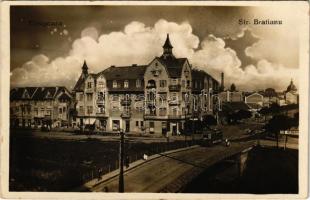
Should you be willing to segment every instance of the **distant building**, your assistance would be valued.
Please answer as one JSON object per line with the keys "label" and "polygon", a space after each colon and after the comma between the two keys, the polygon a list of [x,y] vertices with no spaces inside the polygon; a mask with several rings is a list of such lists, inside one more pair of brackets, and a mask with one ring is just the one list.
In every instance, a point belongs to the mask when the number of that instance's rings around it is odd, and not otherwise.
{"label": "distant building", "polygon": [[69,91],[64,87],[20,87],[11,89],[10,94],[10,127],[16,127],[20,126],[25,127],[41,127],[44,123],[53,127],[58,127],[69,124],[71,119],[69,113],[72,97]]}
{"label": "distant building", "polygon": [[264,96],[256,92],[255,92],[251,94],[247,94],[245,97],[245,102],[251,109],[252,110],[258,110],[262,108],[264,104]]}
{"label": "distant building", "polygon": [[287,88],[287,89],[284,93],[285,103],[288,104],[298,104],[299,98],[298,92],[297,91],[297,87],[293,84],[293,80],[291,80],[290,84]]}
{"label": "distant building", "polygon": [[219,92],[219,96],[222,102],[242,102],[244,101],[243,92],[239,91],[234,91],[226,90],[228,91],[224,91],[220,93]]}
{"label": "distant building", "polygon": [[136,65],[120,67],[112,66],[97,74],[89,74],[87,64],[83,63],[82,73],[74,88],[77,114],[77,125],[82,128],[88,126],[92,126],[96,129],[111,132],[115,132],[121,129],[127,132],[145,134],[160,134],[164,135],[179,134],[184,127],[185,119],[189,119],[194,117],[194,112],[200,111],[209,112],[213,111],[214,104],[213,97],[219,89],[219,82],[205,72],[193,69],[187,58],[176,58],[172,51],[173,47],[168,36],[163,46],[163,53],[160,57],[156,57],[147,65]]}

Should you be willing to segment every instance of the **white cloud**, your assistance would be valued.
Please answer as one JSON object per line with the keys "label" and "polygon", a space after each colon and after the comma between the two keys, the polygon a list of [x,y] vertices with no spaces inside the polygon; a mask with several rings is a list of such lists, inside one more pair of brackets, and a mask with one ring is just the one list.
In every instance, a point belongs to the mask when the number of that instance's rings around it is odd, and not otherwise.
{"label": "white cloud", "polygon": [[[71,50],[65,58],[60,57],[50,61],[46,56],[42,55],[36,56],[19,68],[12,70],[11,83],[13,86],[34,85],[64,85],[72,89],[81,72],[81,68],[84,58],[92,72],[99,72],[112,65],[118,66],[136,64],[147,64],[156,56],[162,55],[162,46],[168,32],[174,48],[173,50],[176,57],[188,57],[190,61],[193,65],[203,69],[218,79],[222,70],[225,74],[225,82],[229,84],[234,82],[239,88],[248,89],[254,89],[268,87],[274,87],[282,90],[287,86],[291,76],[297,73],[297,70],[284,68],[283,66],[273,64],[264,60],[259,61],[257,66],[247,66],[244,71],[240,68],[241,63],[234,50],[225,47],[225,41],[212,35],[207,36],[200,44],[199,38],[192,33],[192,28],[189,23],[185,22],[180,24],[164,20],[160,20],[155,23],[153,27],[148,27],[144,24],[139,22],[133,22],[125,26],[123,31],[114,32],[99,35],[97,30],[91,26],[82,31],[81,36],[73,42]],[[201,48],[198,49],[199,44]]]}

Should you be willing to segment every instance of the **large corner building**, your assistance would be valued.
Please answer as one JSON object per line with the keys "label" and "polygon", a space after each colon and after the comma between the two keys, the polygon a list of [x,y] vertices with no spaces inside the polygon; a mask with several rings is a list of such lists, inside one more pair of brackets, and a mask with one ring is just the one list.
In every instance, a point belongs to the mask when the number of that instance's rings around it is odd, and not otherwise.
{"label": "large corner building", "polygon": [[219,82],[204,71],[193,69],[187,58],[176,58],[173,53],[173,47],[167,34],[167,38],[163,46],[163,54],[159,57],[155,57],[148,65],[134,65],[120,67],[112,66],[96,74],[88,73],[88,67],[85,61],[82,67],[82,73],[73,90],[75,97],[75,107],[77,111],[77,116],[76,125],[82,128],[92,125],[94,129],[110,132],[115,132],[121,129],[126,132],[146,134],[178,134],[184,127],[184,123],[186,119],[191,119],[200,117],[206,114],[213,114],[217,109],[213,109],[215,102],[211,95],[215,93],[219,90]]}

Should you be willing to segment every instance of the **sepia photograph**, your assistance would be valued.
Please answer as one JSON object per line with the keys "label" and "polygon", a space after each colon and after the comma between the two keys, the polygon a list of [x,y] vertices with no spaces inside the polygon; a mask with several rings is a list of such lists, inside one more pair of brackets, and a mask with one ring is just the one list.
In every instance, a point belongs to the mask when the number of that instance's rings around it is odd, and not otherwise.
{"label": "sepia photograph", "polygon": [[148,198],[169,199],[161,193],[191,195],[191,200],[209,194],[238,198],[237,194],[247,194],[254,198],[264,195],[287,195],[296,198],[300,195],[307,196],[308,158],[308,139],[309,29],[308,2],[265,3],[240,3],[175,2],[171,4],[164,2],[102,2],[98,4],[89,2],[55,2],[31,3],[12,3],[2,7],[8,17],[0,38],[7,46],[7,54],[1,53],[1,58],[5,58],[1,64],[8,82],[1,81],[1,96],[9,103],[1,105],[2,142],[6,142],[1,151],[2,194],[4,189],[22,199],[24,192],[39,195],[58,193],[64,195],[94,193],[98,195],[121,194],[148,194]]}

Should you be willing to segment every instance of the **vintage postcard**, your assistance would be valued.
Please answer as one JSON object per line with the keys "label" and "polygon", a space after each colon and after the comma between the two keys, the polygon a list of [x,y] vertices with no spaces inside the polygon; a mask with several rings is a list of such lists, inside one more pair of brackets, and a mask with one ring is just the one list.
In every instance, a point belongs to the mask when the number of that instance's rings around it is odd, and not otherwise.
{"label": "vintage postcard", "polygon": [[308,160],[309,22],[309,4],[305,1],[268,2],[198,1],[99,1],[2,1],[1,6],[1,39],[0,98],[1,198],[96,199],[259,199],[299,199],[308,197]]}

